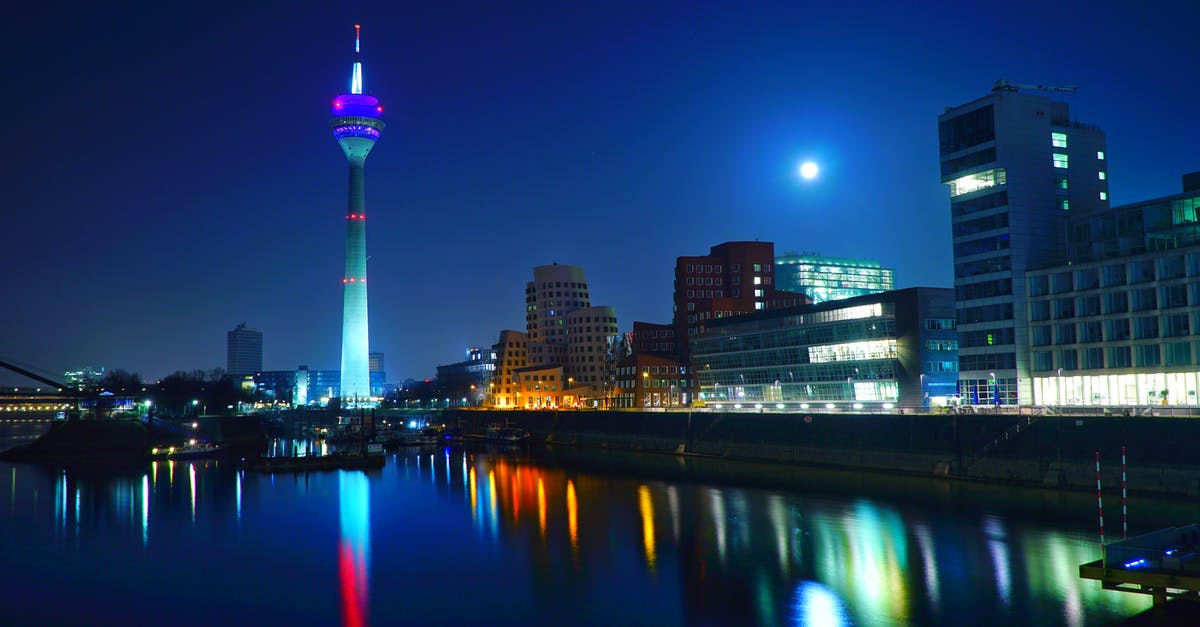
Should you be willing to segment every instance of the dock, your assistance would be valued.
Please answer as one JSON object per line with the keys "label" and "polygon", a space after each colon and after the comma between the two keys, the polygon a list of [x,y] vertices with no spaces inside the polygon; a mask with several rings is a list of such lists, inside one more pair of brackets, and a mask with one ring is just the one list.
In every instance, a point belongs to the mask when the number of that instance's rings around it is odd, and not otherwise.
{"label": "dock", "polygon": [[1200,523],[1182,527],[1171,527],[1105,545],[1102,559],[1079,566],[1080,578],[1100,581],[1105,590],[1152,595],[1155,605],[1160,605],[1170,599],[1183,599],[1200,602]]}

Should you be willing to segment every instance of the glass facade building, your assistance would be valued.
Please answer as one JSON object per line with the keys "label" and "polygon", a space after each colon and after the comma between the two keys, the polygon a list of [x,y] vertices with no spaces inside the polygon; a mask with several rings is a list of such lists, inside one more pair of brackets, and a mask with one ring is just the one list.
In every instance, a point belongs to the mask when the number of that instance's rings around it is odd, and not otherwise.
{"label": "glass facade building", "polygon": [[1065,225],[1070,215],[1103,211],[1108,208],[1104,133],[1096,127],[1070,119],[1067,105],[1041,96],[1021,93],[1001,82],[988,95],[957,107],[948,108],[938,119],[941,180],[949,189],[953,251],[955,296],[959,337],[960,392],[964,398],[983,394],[1002,404],[1030,404],[1034,399],[1030,365],[1025,272],[1065,262]]}
{"label": "glass facade building", "polygon": [[1042,405],[1095,405],[1100,406],[1173,405],[1197,406],[1200,387],[1200,223],[1196,215],[1200,205],[1200,189],[1176,195],[1127,205],[1089,215],[1073,216],[1068,222],[1067,247],[1072,263],[1027,272],[1027,286],[1033,402]]}
{"label": "glass facade building", "polygon": [[793,253],[786,253],[775,258],[777,288],[782,290],[804,294],[813,304],[894,290],[894,269],[882,267],[878,262],[870,260],[826,257]]}
{"label": "glass facade building", "polygon": [[957,339],[953,290],[938,288],[911,288],[819,304],[794,307],[711,321],[705,334],[692,340],[693,374],[699,385],[698,399],[713,407],[743,409],[880,408],[928,406],[934,398],[955,394],[957,377]]}

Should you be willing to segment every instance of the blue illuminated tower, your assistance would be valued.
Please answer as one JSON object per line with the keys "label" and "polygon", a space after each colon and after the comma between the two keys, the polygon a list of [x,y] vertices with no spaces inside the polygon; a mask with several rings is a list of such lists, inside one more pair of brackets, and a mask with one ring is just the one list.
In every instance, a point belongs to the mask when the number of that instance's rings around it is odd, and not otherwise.
{"label": "blue illuminated tower", "polygon": [[366,279],[364,177],[365,160],[386,125],[379,119],[383,109],[376,98],[363,94],[363,87],[359,40],[360,26],[355,24],[356,38],[350,92],[339,95],[333,100],[330,128],[349,161],[349,179],[345,270],[340,392],[343,403],[358,404],[368,399],[370,394],[368,361],[369,357],[367,288]]}

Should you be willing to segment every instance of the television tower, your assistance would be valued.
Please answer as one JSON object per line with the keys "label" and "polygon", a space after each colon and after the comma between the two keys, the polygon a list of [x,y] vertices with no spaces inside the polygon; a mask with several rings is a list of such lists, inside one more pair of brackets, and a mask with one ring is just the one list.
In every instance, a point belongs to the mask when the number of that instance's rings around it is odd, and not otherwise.
{"label": "television tower", "polygon": [[330,125],[334,135],[349,161],[349,176],[345,273],[343,278],[344,294],[340,386],[340,393],[343,404],[357,405],[369,399],[370,393],[368,366],[369,350],[365,239],[364,168],[365,160],[386,125],[380,119],[382,108],[376,98],[363,94],[362,66],[360,55],[360,25],[355,25],[355,55],[349,92],[338,95],[333,101]]}

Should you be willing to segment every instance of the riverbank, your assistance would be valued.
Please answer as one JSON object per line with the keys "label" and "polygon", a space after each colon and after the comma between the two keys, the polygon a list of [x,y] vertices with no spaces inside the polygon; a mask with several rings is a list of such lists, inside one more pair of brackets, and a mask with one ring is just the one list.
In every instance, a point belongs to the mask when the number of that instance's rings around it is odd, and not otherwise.
{"label": "riverbank", "polygon": [[865,414],[814,413],[810,414],[687,412],[445,410],[443,420],[449,426],[461,426],[465,433],[482,433],[488,424],[505,421],[529,431],[535,440],[559,445],[679,455],[694,455],[791,465],[815,466],[1071,490],[1095,490],[1097,451],[1101,456],[1101,482],[1120,486],[1122,448],[1127,455],[1126,480],[1130,492],[1200,499],[1200,456],[1195,454],[1200,437],[1200,419],[1167,417]]}

